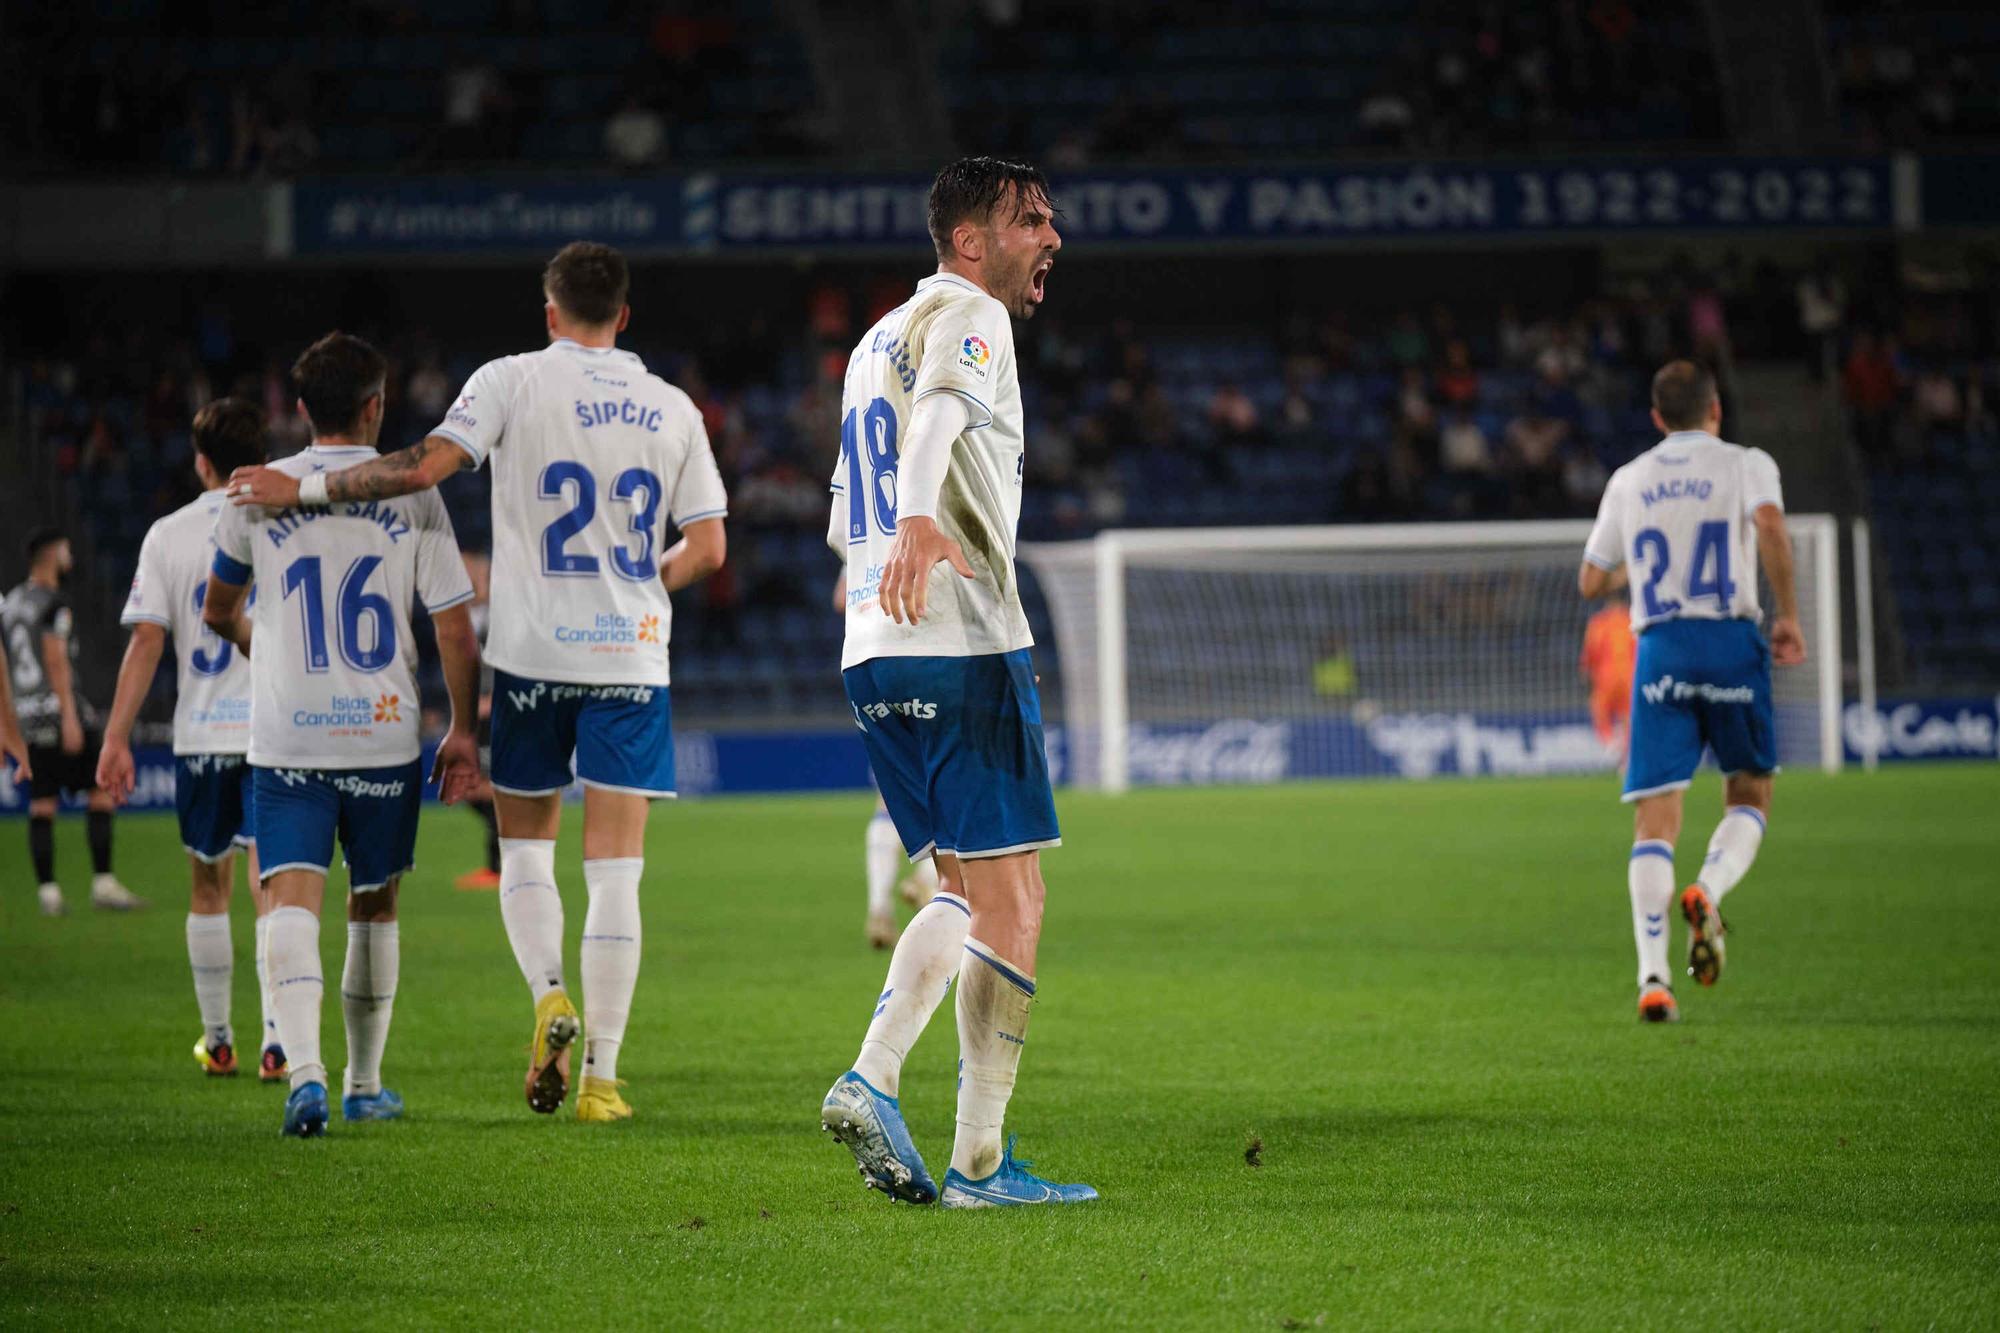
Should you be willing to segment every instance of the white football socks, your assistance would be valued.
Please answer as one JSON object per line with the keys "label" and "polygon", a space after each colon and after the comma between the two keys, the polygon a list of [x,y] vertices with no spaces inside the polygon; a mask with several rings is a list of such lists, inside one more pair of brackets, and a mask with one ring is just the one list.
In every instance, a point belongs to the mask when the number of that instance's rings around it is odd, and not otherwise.
{"label": "white football socks", "polygon": [[1766,828],[1766,816],[1752,806],[1729,806],[1710,839],[1702,871],[1697,880],[1717,904],[1745,875],[1757,856]]}
{"label": "white football socks", "polygon": [[523,975],[536,1002],[550,990],[563,987],[563,909],[554,871],[555,842],[551,840],[501,838],[500,908],[506,932]]}
{"label": "white football socks", "polygon": [[278,1035],[276,1013],[267,965],[267,950],[269,913],[256,917],[254,925],[255,963],[262,1020],[260,1049],[283,1045]]}
{"label": "white football socks", "polygon": [[888,1097],[898,1097],[900,1073],[905,1058],[945,995],[963,960],[970,918],[969,906],[963,898],[953,894],[939,894],[917,912],[899,938],[891,958],[883,990],[853,1069],[873,1087]]}
{"label": "white football socks", "polygon": [[320,1019],[324,985],[319,950],[320,925],[317,916],[302,907],[276,907],[268,916],[267,957],[280,1037],[290,1068],[290,1087],[295,1090],[307,1083],[326,1083],[326,1072],[320,1054]]}
{"label": "white football socks", "polygon": [[585,1075],[613,1080],[638,973],[641,948],[639,885],[644,865],[644,858],[606,858],[584,861],[584,873],[589,899],[581,947],[586,1048]]}
{"label": "white football socks", "polygon": [[961,1051],[955,1139],[950,1167],[972,1181],[982,1180],[993,1174],[1002,1160],[1002,1129],[1006,1106],[1013,1090],[1035,986],[1033,981],[976,939],[967,938],[957,1001],[957,1018]]}
{"label": "white football socks", "polygon": [[912,870],[920,895],[927,896],[938,892],[939,878],[935,857],[927,856],[913,864]]}
{"label": "white football socks", "polygon": [[869,915],[886,915],[892,912],[892,897],[900,868],[906,863],[899,837],[887,813],[878,811],[868,823],[865,842],[865,857]]}
{"label": "white football socks", "polygon": [[399,975],[399,929],[396,921],[349,922],[347,953],[341,990],[349,1056],[344,1084],[347,1095],[373,1095],[381,1091],[381,1063],[392,1016]]}
{"label": "white football socks", "polygon": [[1649,839],[1634,841],[1628,865],[1628,883],[1639,963],[1638,980],[1642,986],[1651,978],[1671,985],[1671,973],[1667,964],[1669,934],[1667,916],[1674,891],[1673,844],[1665,840]]}
{"label": "white football socks", "polygon": [[211,1047],[221,1043],[234,1043],[231,1021],[231,993],[233,973],[233,953],[229,915],[225,912],[212,915],[190,913],[186,919],[186,944],[198,1005],[207,1043]]}

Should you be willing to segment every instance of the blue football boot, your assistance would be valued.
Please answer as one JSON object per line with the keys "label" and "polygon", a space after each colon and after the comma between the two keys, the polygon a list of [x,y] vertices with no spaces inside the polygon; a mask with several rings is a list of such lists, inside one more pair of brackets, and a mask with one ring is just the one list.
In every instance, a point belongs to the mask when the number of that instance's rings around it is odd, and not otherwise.
{"label": "blue football boot", "polygon": [[1031,1162],[1018,1160],[1013,1155],[1015,1139],[1010,1135],[1000,1166],[983,1180],[970,1180],[955,1169],[947,1170],[941,1202],[945,1208],[967,1208],[1058,1203],[1063,1204],[1093,1201],[1100,1198],[1095,1188],[1086,1184],[1059,1184],[1044,1180],[1030,1173]]}
{"label": "blue football boot", "polygon": [[851,1151],[866,1187],[880,1189],[896,1199],[919,1205],[934,1203],[939,1193],[914,1145],[895,1098],[882,1094],[851,1069],[837,1080],[824,1099],[821,1111],[822,1128]]}
{"label": "blue football boot", "polygon": [[306,1138],[322,1135],[325,1131],[330,1118],[330,1109],[325,1085],[310,1081],[291,1091],[284,1108],[283,1131],[284,1136]]}
{"label": "blue football boot", "polygon": [[403,1101],[395,1091],[385,1088],[373,1094],[347,1094],[342,1101],[343,1120],[350,1122],[399,1119],[404,1111]]}

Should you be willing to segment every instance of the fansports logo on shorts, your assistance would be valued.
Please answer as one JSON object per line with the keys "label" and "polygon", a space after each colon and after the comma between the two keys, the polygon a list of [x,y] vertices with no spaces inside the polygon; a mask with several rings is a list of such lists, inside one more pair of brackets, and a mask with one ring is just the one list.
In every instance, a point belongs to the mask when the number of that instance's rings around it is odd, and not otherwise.
{"label": "fansports logo on shorts", "polygon": [[647,615],[640,619],[637,634],[638,641],[642,643],[655,644],[660,643],[659,626],[659,618],[655,615]]}
{"label": "fansports logo on shorts", "polygon": [[400,710],[400,695],[385,693],[377,697],[374,707],[374,721],[378,723],[398,722],[402,720]]}
{"label": "fansports logo on shorts", "polygon": [[983,382],[987,374],[987,367],[991,359],[991,349],[987,342],[977,334],[968,334],[963,341],[961,349],[960,366],[970,371]]}
{"label": "fansports logo on shorts", "polygon": [[1755,690],[1749,686],[1719,686],[1711,683],[1677,680],[1669,674],[1654,682],[1640,684],[1640,692],[1647,703],[1658,704],[1669,700],[1682,701],[1698,698],[1707,703],[1726,704],[1752,704],[1755,700]]}

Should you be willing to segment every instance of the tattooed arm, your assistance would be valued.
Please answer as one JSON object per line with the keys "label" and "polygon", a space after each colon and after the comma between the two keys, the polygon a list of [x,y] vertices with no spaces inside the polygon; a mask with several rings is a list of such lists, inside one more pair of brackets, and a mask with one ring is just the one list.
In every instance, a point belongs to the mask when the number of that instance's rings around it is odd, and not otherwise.
{"label": "tattooed arm", "polygon": [[[429,488],[474,463],[470,455],[450,438],[431,435],[408,447],[353,467],[326,474],[328,501],[343,501],[393,498]],[[228,491],[235,504],[281,509],[298,504],[300,480],[267,466],[237,468],[230,477]]]}

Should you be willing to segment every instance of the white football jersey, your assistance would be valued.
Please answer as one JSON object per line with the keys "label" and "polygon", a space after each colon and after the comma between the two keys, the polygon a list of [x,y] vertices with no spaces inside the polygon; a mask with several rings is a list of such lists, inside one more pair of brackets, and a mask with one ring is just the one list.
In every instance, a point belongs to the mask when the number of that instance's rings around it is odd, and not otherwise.
{"label": "white football jersey", "polygon": [[678,527],[727,514],[726,495],[700,413],[686,394],[653,374],[631,353],[558,339],[543,350],[491,361],[474,373],[436,433],[464,447],[478,465],[493,459],[492,507],[494,540],[488,662],[519,677],[577,684],[668,685],[671,602],[658,575],[665,548],[663,513]]}
{"label": "white football jersey", "polygon": [[[420,754],[417,648],[411,626],[412,606],[419,599],[433,613],[472,599],[473,592],[443,500],[433,488],[404,497],[277,510],[224,505],[216,522],[217,572],[234,582],[248,576],[254,586],[250,763],[260,766],[332,769],[376,768],[408,763]],[[341,470],[378,457],[374,448],[314,446],[271,465],[294,477]]]}
{"label": "white football jersey", "polygon": [[1584,558],[1602,569],[1626,565],[1634,630],[1668,619],[1762,619],[1758,593],[1759,567],[1753,514],[1765,504],[1783,508],[1779,470],[1766,452],[1729,443],[1699,430],[1672,433],[1653,448],[1617,470],[1606,486]]}
{"label": "white football jersey", "polygon": [[[953,274],[935,274],[919,283],[913,296],[870,328],[850,357],[844,383],[841,451],[832,482],[834,512],[830,533],[846,532],[846,628],[842,668],[885,656],[976,656],[1009,652],[1032,645],[1014,565],[1024,462],[1024,426],[1011,324],[1006,308],[974,284]],[[896,534],[898,445],[918,399],[937,392],[955,392],[968,402],[971,422],[955,443],[938,502],[937,525],[960,544],[977,577],[968,580],[944,563],[931,571],[926,616],[918,625],[899,624],[881,612],[878,596],[881,572]]]}
{"label": "white football jersey", "polygon": [[225,491],[215,488],[152,524],[144,540],[121,620],[124,625],[147,623],[161,626],[171,635],[177,659],[177,687],[172,748],[176,754],[244,754],[249,746],[251,719],[251,675],[248,662],[234,646],[205,627],[200,616],[215,549],[213,534],[217,512],[225,505]]}

